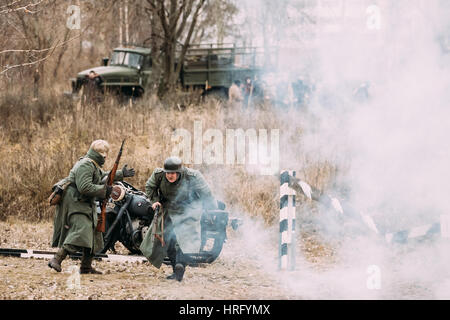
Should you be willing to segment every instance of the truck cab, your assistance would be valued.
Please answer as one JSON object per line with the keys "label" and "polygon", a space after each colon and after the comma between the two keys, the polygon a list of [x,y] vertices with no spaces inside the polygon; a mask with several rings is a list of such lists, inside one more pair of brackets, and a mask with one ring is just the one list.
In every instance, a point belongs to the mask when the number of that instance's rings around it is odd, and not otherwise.
{"label": "truck cab", "polygon": [[103,58],[103,66],[91,68],[82,71],[77,74],[76,78],[71,79],[72,85],[72,93],[77,95],[86,82],[87,84],[89,72],[94,71],[101,79],[100,89],[103,93],[110,92],[132,96],[139,96],[143,94],[148,83],[151,72],[152,61],[149,48],[137,47],[119,47],[114,49],[110,58]]}

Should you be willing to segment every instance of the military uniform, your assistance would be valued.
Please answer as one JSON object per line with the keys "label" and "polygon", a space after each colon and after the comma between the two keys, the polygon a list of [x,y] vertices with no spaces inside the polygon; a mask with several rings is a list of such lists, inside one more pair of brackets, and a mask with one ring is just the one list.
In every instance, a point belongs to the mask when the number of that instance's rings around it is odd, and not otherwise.
{"label": "military uniform", "polygon": [[180,170],[178,179],[172,183],[168,181],[162,168],[155,169],[146,184],[146,194],[153,203],[158,202],[162,203],[162,214],[154,218],[150,227],[140,247],[141,251],[155,267],[159,268],[167,254],[169,257],[173,267],[176,263],[180,262],[186,265],[186,259],[184,254],[194,254],[200,252],[201,240],[201,219],[203,206],[209,209],[216,209],[217,205],[209,187],[200,171],[184,167]]}
{"label": "military uniform", "polygon": [[238,85],[237,85],[234,83],[233,83],[228,92],[229,100],[230,103],[238,103],[242,101],[243,100],[242,96],[242,92]]}
{"label": "military uniform", "polygon": [[[74,253],[82,250],[85,258],[82,262],[81,268],[85,267],[89,272],[93,254],[103,249],[103,237],[101,232],[95,230],[98,220],[95,199],[104,199],[106,195],[106,187],[102,180],[108,173],[103,171],[101,167],[104,163],[104,159],[102,155],[90,148],[85,157],[81,158],[74,166],[71,170],[68,177],[57,183],[57,185],[68,183],[64,191],[60,204],[56,205],[56,209],[54,221],[54,231],[52,241],[52,247],[58,247],[64,249],[58,252],[57,258],[62,261],[68,253]],[[119,180],[123,179],[123,172],[117,169],[115,179]]]}

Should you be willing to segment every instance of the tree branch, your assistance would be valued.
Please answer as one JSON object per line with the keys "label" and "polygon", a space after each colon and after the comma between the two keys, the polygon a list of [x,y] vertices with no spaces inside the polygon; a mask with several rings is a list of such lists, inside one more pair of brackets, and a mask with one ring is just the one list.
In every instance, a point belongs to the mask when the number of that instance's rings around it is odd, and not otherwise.
{"label": "tree branch", "polygon": [[[35,7],[42,3],[42,2],[46,2],[49,0],[39,0],[39,1],[35,3],[31,3],[24,6],[15,8],[7,9],[0,11],[0,14],[7,14],[12,12],[16,12],[22,10],[27,13],[32,14],[33,14],[39,11],[32,11],[28,9],[31,7]],[[21,1],[16,1],[12,3],[5,6],[10,6]]]}
{"label": "tree branch", "polygon": [[86,27],[80,34],[69,39],[61,43],[49,48],[43,49],[11,49],[0,51],[0,54],[9,53],[31,53],[29,52],[37,53],[41,53],[47,51],[53,50],[58,47],[66,44],[80,37],[83,32],[88,28]]}
{"label": "tree branch", "polygon": [[189,4],[185,11],[183,11],[183,18],[181,23],[177,31],[176,32],[176,38],[178,39],[181,35],[181,34],[184,29],[187,22],[188,18],[190,15],[191,14],[194,1],[195,0],[191,0],[189,3]]}
{"label": "tree branch", "polygon": [[7,7],[9,7],[23,0],[16,0],[11,3],[1,6],[0,5],[0,9]]}
{"label": "tree branch", "polygon": [[163,28],[166,35],[169,36],[170,33],[169,32],[168,21],[167,23],[166,16],[165,11],[166,11],[163,0],[161,0],[159,3],[159,7],[158,11],[157,11],[161,21],[161,24]]}
{"label": "tree branch", "polygon": [[177,34],[176,29],[176,28],[178,24],[179,19],[181,15],[184,11],[185,5],[186,5],[186,1],[184,0],[177,13],[176,16],[171,23],[171,28],[170,30],[171,34]]}
{"label": "tree branch", "polygon": [[148,9],[152,9],[153,11],[157,9],[155,2],[152,0],[147,0],[147,3],[153,8],[146,8]]}
{"label": "tree branch", "polygon": [[191,23],[190,28],[186,37],[179,60],[176,71],[176,74],[179,74],[184,61],[184,58],[186,54],[190,41],[194,29],[199,15],[200,10],[204,4],[206,0],[200,0],[197,6]]}
{"label": "tree branch", "polygon": [[32,62],[20,64],[9,66],[8,66],[3,70],[0,72],[0,76],[1,75],[5,73],[9,70],[15,68],[28,66],[36,64],[46,60],[47,59],[53,54],[54,50],[49,53],[49,54],[42,58]]}
{"label": "tree branch", "polygon": [[56,48],[63,46],[76,39],[80,37],[85,31],[88,27],[86,27],[76,36],[69,39],[67,41],[59,42],[55,45],[49,48],[37,50],[34,49],[30,50],[5,50],[0,52],[0,54],[4,53],[13,52],[18,53],[16,52],[29,53],[31,52],[36,53],[40,53],[48,51],[50,51],[50,53],[44,57],[40,59],[27,63],[18,64],[10,66],[8,66],[3,70],[0,73],[0,75],[11,69],[20,67],[33,65],[41,62],[44,61],[50,57],[54,52]]}

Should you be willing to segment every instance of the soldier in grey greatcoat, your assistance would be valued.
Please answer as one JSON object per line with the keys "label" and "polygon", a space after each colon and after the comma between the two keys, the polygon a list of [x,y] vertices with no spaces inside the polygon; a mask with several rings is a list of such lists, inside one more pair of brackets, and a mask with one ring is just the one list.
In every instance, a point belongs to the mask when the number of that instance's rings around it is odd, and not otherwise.
{"label": "soldier in grey greatcoat", "polygon": [[[58,182],[55,186],[65,185],[60,203],[56,205],[56,209],[54,221],[54,231],[52,241],[52,247],[60,247],[58,251],[48,264],[49,267],[61,273],[61,263],[67,256],[70,253],[82,252],[82,257],[80,271],[81,274],[89,273],[94,274],[102,273],[94,269],[91,265],[94,254],[100,251],[103,247],[103,237],[101,232],[96,231],[96,228],[98,220],[95,200],[100,199],[109,198],[112,187],[107,186],[101,181],[108,173],[101,169],[104,163],[110,148],[108,142],[101,140],[95,140],[91,145],[86,155],[79,160],[70,171],[69,176]],[[130,177],[135,175],[134,169],[128,169],[126,164],[122,170],[117,170],[115,179],[120,181],[124,177]]]}
{"label": "soldier in grey greatcoat", "polygon": [[155,216],[150,227],[143,240],[140,250],[155,267],[160,268],[165,256],[169,257],[174,273],[167,278],[182,281],[188,260],[187,255],[199,253],[201,244],[201,219],[203,208],[210,209],[217,209],[217,204],[205,179],[199,171],[182,166],[181,158],[176,157],[168,157],[164,163],[164,168],[155,169],[146,184],[146,194],[152,202],[154,211],[158,206],[162,213]]}

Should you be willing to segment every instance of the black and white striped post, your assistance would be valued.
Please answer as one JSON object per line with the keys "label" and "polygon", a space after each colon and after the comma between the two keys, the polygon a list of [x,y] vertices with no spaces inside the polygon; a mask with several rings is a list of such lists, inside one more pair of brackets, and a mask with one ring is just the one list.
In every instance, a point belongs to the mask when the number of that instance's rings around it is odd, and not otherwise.
{"label": "black and white striped post", "polygon": [[279,244],[279,261],[278,270],[295,270],[295,248],[296,244],[295,239],[295,190],[289,187],[289,177],[291,176],[295,177],[295,171],[288,171],[286,170],[281,172],[280,179],[280,211]]}

